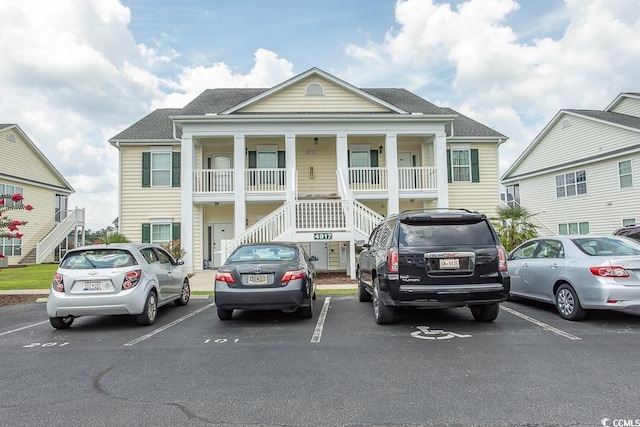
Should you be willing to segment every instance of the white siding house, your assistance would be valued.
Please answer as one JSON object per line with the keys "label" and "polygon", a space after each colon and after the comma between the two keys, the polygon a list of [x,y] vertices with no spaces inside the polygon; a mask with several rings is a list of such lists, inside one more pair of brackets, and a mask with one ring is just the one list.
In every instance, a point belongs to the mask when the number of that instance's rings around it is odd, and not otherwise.
{"label": "white siding house", "polygon": [[541,234],[610,234],[616,229],[624,225],[640,222],[640,93],[622,93],[604,110],[561,110],[557,114],[502,177],[502,184],[507,188],[507,203],[519,204],[535,215],[534,220]]}
{"label": "white siding house", "polygon": [[[70,185],[19,126],[15,124],[0,124],[0,150],[10,161],[3,161],[0,167],[0,194],[22,193],[25,203],[34,206],[33,211],[19,210],[10,211],[11,218],[28,222],[18,230],[23,234],[22,239],[10,239],[0,238],[0,253],[4,255],[8,261],[8,265],[39,263],[56,261],[67,247],[67,238],[70,233],[84,228],[84,209],[69,209],[68,197],[75,191]],[[9,198],[4,203],[11,203]]]}
{"label": "white siding house", "polygon": [[385,88],[360,89],[315,67],[270,89],[208,89],[183,108],[156,110],[108,141],[119,150],[120,170],[119,230],[132,241],[164,242],[179,238],[186,253],[184,260],[189,271],[221,266],[230,250],[243,242],[263,240],[292,240],[305,243],[311,255],[318,256],[317,270],[342,270],[353,276],[355,261],[354,240],[365,239],[383,216],[412,208],[465,208],[494,214],[499,203],[498,146],[508,138],[502,134],[448,108],[439,107],[406,90]]}

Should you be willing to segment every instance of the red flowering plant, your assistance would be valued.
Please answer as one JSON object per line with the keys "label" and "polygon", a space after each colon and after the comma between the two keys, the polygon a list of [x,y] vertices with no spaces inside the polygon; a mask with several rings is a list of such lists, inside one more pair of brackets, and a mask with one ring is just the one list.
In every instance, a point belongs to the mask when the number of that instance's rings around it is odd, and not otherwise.
{"label": "red flowering plant", "polygon": [[181,246],[181,244],[180,239],[175,239],[165,244],[160,245],[165,249],[177,260],[177,259],[181,259],[186,253],[186,252]]}
{"label": "red flowering plant", "polygon": [[[19,233],[19,227],[28,223],[25,221],[11,219],[8,214],[8,211],[15,210],[22,210],[31,211],[34,206],[22,204],[23,198],[22,194],[17,193],[11,194],[0,195],[0,238],[13,239],[18,239],[22,238],[23,234]],[[4,255],[0,254],[0,258],[4,258]]]}

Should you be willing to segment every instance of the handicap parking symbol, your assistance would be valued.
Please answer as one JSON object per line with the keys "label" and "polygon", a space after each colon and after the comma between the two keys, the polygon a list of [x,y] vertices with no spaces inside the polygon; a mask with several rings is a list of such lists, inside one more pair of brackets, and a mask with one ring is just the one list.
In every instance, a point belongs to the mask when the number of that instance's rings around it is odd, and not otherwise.
{"label": "handicap parking symbol", "polygon": [[471,337],[472,335],[453,333],[455,332],[450,332],[439,329],[432,329],[428,326],[417,326],[418,330],[411,333],[412,337],[420,339],[435,340],[446,340],[454,338],[454,337],[463,338]]}

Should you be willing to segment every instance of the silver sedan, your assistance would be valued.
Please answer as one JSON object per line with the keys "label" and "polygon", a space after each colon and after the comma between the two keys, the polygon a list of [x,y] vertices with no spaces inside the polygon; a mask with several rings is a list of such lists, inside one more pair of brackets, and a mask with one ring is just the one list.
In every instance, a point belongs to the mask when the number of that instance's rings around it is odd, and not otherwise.
{"label": "silver sedan", "polygon": [[75,317],[90,315],[136,315],[139,325],[149,325],[155,322],[158,308],[173,301],[177,305],[186,305],[190,297],[190,289],[188,277],[182,267],[182,260],[175,260],[169,253],[159,246],[151,244],[111,244],[80,247],[66,252],[52,281],[52,285],[47,304],[47,312],[52,326],[60,330],[70,327]]}
{"label": "silver sedan", "polygon": [[613,236],[577,235],[565,236],[541,237],[529,240],[510,252],[508,259],[508,268],[511,278],[511,295],[555,304],[560,315],[567,320],[582,320],[589,309],[607,309],[632,312],[640,315],[640,243],[625,237]]}

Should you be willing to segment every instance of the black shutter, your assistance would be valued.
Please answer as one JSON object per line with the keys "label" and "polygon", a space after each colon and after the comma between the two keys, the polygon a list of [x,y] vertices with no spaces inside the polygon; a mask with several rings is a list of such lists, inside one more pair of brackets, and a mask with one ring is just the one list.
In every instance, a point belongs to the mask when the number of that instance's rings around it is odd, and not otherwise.
{"label": "black shutter", "polygon": [[151,176],[150,163],[151,158],[150,156],[151,152],[143,152],[142,155],[142,187],[150,187],[150,174]]}
{"label": "black shutter", "polygon": [[[255,151],[249,151],[248,154],[248,165],[249,169],[253,169],[257,168],[257,152]],[[250,185],[256,185],[256,177],[255,173],[252,173],[248,176],[250,176]]]}
{"label": "black shutter", "polygon": [[[379,164],[378,159],[379,161],[378,154],[379,154],[377,150],[370,150],[370,167],[373,168],[377,168]],[[371,171],[370,183],[374,184],[378,184],[380,181],[379,170],[376,169]]]}
{"label": "black shutter", "polygon": [[181,159],[180,156],[181,152],[173,152],[172,155],[172,187],[180,187],[180,163]]}
{"label": "black shutter", "polygon": [[451,163],[451,150],[449,149],[446,150],[447,158],[447,169],[448,183],[452,183]]}
{"label": "black shutter", "polygon": [[[286,169],[286,152],[284,151],[278,151],[278,168],[281,169]],[[279,185],[282,185],[281,186],[285,184],[285,174],[283,173],[279,173],[278,175],[279,181]]]}
{"label": "black shutter", "polygon": [[480,181],[479,174],[479,162],[478,149],[471,149],[471,158],[472,178],[472,182],[478,182]]}
{"label": "black shutter", "polygon": [[151,239],[151,232],[150,223],[143,223],[142,226],[142,243],[150,243]]}

